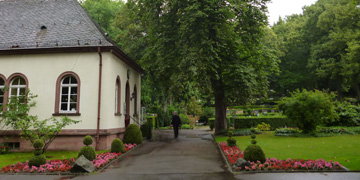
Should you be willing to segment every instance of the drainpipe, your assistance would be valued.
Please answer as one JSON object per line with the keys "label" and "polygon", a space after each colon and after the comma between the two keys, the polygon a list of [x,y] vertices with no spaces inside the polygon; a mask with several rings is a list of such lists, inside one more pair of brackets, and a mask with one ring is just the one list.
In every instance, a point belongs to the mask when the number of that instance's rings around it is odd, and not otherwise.
{"label": "drainpipe", "polygon": [[99,133],[100,129],[100,123],[101,107],[101,90],[102,74],[102,56],[100,47],[98,47],[99,61],[99,83],[98,100],[98,107],[97,124],[96,141],[96,148],[97,152],[99,150],[99,146],[100,140],[99,141],[100,135]]}

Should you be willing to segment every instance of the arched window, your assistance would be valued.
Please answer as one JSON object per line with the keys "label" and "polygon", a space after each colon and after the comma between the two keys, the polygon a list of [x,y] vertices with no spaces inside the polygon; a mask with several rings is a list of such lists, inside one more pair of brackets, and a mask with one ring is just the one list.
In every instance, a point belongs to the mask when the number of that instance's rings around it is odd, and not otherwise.
{"label": "arched window", "polygon": [[0,112],[2,111],[1,107],[4,103],[5,99],[4,97],[5,93],[5,77],[3,77],[0,73]]}
{"label": "arched window", "polygon": [[121,115],[121,83],[119,75],[116,80],[115,89],[115,115]]}
{"label": "arched window", "polygon": [[133,91],[134,97],[133,96],[134,99],[134,115],[137,116],[138,115],[137,108],[137,89],[135,84],[134,89],[134,93]]}
{"label": "arched window", "polygon": [[[24,97],[26,95],[27,83],[26,79],[24,77],[18,76],[16,76],[16,75],[8,79],[12,80],[10,81],[9,92],[9,99],[11,99],[13,97]],[[24,100],[23,98],[20,99]]]}
{"label": "arched window", "polygon": [[57,85],[55,105],[55,114],[53,115],[80,115],[79,112],[80,89],[80,80],[76,73],[70,72],[66,72],[59,76],[59,77],[57,81]]}

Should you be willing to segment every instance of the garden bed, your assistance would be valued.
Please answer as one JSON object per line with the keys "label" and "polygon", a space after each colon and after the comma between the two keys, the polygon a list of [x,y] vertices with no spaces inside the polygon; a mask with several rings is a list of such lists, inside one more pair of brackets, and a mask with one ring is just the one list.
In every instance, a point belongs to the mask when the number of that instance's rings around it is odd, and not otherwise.
{"label": "garden bed", "polygon": [[245,166],[244,170],[235,165],[237,158],[243,158],[243,152],[236,146],[232,147],[228,146],[225,142],[218,142],[218,146],[224,158],[228,165],[230,171],[234,173],[239,172],[257,172],[255,173],[262,172],[318,172],[349,171],[343,166],[337,162],[330,161],[326,161],[322,159],[314,160],[308,159],[310,160],[304,160],[302,159],[298,160],[296,159],[278,160],[275,158],[266,158],[266,162],[262,163],[258,161],[259,162],[249,162],[250,166]]}
{"label": "garden bed", "polygon": [[[55,160],[47,160],[47,163],[38,167],[34,166],[30,167],[28,165],[28,161],[24,162],[19,162],[19,163],[6,166],[0,169],[0,173],[13,174],[35,174],[58,175],[62,175],[75,174],[70,172],[70,170],[77,158],[69,158],[71,159]],[[114,162],[120,158],[128,152],[134,149],[138,145],[134,144],[124,144],[126,153],[114,153],[106,152],[97,154],[95,160],[91,161],[95,167],[95,172],[100,172]]]}

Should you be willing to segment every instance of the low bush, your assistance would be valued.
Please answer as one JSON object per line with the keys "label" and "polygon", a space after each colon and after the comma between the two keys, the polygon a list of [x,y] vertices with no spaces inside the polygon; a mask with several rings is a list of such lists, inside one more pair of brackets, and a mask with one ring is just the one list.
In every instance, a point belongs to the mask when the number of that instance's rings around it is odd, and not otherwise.
{"label": "low bush", "polygon": [[150,124],[148,123],[144,123],[146,124],[141,125],[141,127],[140,127],[143,137],[147,137],[145,138],[150,139],[152,138],[152,129]]}
{"label": "low bush", "polygon": [[279,117],[269,116],[265,118],[248,117],[244,118],[242,117],[238,117],[234,118],[235,128],[236,129],[241,129],[255,127],[263,122],[269,125],[270,125],[270,130],[275,130],[276,128],[291,127],[296,127],[296,123],[284,117]]}
{"label": "low bush", "polygon": [[29,167],[33,166],[37,166],[38,167],[44,164],[46,164],[46,159],[44,155],[36,155],[32,157],[31,157],[28,162]]}
{"label": "low bush", "polygon": [[235,137],[236,136],[248,136],[252,134],[261,134],[261,131],[255,128],[247,128],[245,129],[238,129],[232,130],[232,131]]}
{"label": "low bush", "polygon": [[86,135],[88,136],[85,136],[83,140],[83,144],[87,146],[92,144],[93,142],[93,140],[91,136],[90,135]]}
{"label": "low bush", "polygon": [[209,126],[212,131],[215,127],[215,118],[209,118]]}
{"label": "low bush", "polygon": [[188,116],[189,115],[183,114],[179,114],[180,120],[181,120],[181,124],[190,124],[190,120]]}
{"label": "low bush", "polygon": [[264,163],[266,160],[265,155],[261,147],[255,144],[257,143],[255,139],[257,137],[254,135],[250,137],[252,138],[251,144],[252,142],[252,144],[247,147],[244,151],[244,159],[251,162],[255,162],[260,161],[262,163]]}
{"label": "low bush", "polygon": [[270,125],[263,122],[262,123],[257,125],[257,128],[262,131],[269,131],[271,126]]}
{"label": "low bush", "polygon": [[124,135],[123,141],[124,143],[137,144],[141,144],[143,140],[143,136],[141,131],[139,127],[138,126],[134,124],[130,124],[126,129]]}
{"label": "low bush", "polygon": [[229,138],[227,140],[227,145],[231,147],[237,146],[236,145],[236,141],[237,143],[236,139],[232,138],[233,134],[234,133],[230,131],[228,132],[228,136]]}
{"label": "low bush", "polygon": [[111,152],[114,153],[112,152],[119,153],[119,152],[124,153],[125,151],[125,147],[123,143],[119,138],[115,138],[112,142],[111,147]]}
{"label": "low bush", "polygon": [[346,127],[322,127],[318,126],[316,129],[316,133],[334,134],[354,134],[356,133],[352,131],[347,129]]}
{"label": "low bush", "polygon": [[181,127],[181,129],[193,129],[193,127],[189,124],[182,124]]}
{"label": "low bush", "polygon": [[330,126],[359,126],[360,124],[360,113],[359,106],[354,106],[347,102],[337,102],[336,105],[335,110],[339,117],[337,120],[330,122],[329,122],[325,125]]}
{"label": "low bush", "polygon": [[299,135],[302,131],[297,128],[279,128],[281,129],[276,129],[274,133],[275,136],[282,136],[291,137],[289,136],[295,137],[299,136]]}
{"label": "low bush", "polygon": [[87,159],[90,161],[94,160],[96,156],[95,149],[93,147],[89,146],[83,146],[80,150],[78,154],[78,158],[79,157],[82,155]]}

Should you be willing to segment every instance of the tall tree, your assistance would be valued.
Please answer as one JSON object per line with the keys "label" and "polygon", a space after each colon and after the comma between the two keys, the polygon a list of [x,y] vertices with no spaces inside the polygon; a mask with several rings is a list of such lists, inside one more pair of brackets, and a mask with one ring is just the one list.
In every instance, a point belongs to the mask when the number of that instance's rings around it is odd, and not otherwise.
{"label": "tall tree", "polygon": [[196,82],[203,92],[211,92],[215,98],[216,114],[216,132],[226,128],[226,106],[228,98],[233,98],[237,95],[239,101],[246,102],[257,94],[265,92],[267,85],[267,77],[270,71],[276,70],[277,62],[269,51],[261,42],[263,27],[267,24],[265,12],[267,0],[192,0],[185,1],[181,0],[129,0],[128,4],[130,9],[138,9],[138,14],[133,17],[141,19],[140,23],[147,30],[143,33],[147,44],[144,55],[141,59],[141,63],[148,72],[153,74],[153,78],[161,82],[164,87],[168,87],[169,93],[178,94],[186,87],[186,82]]}

